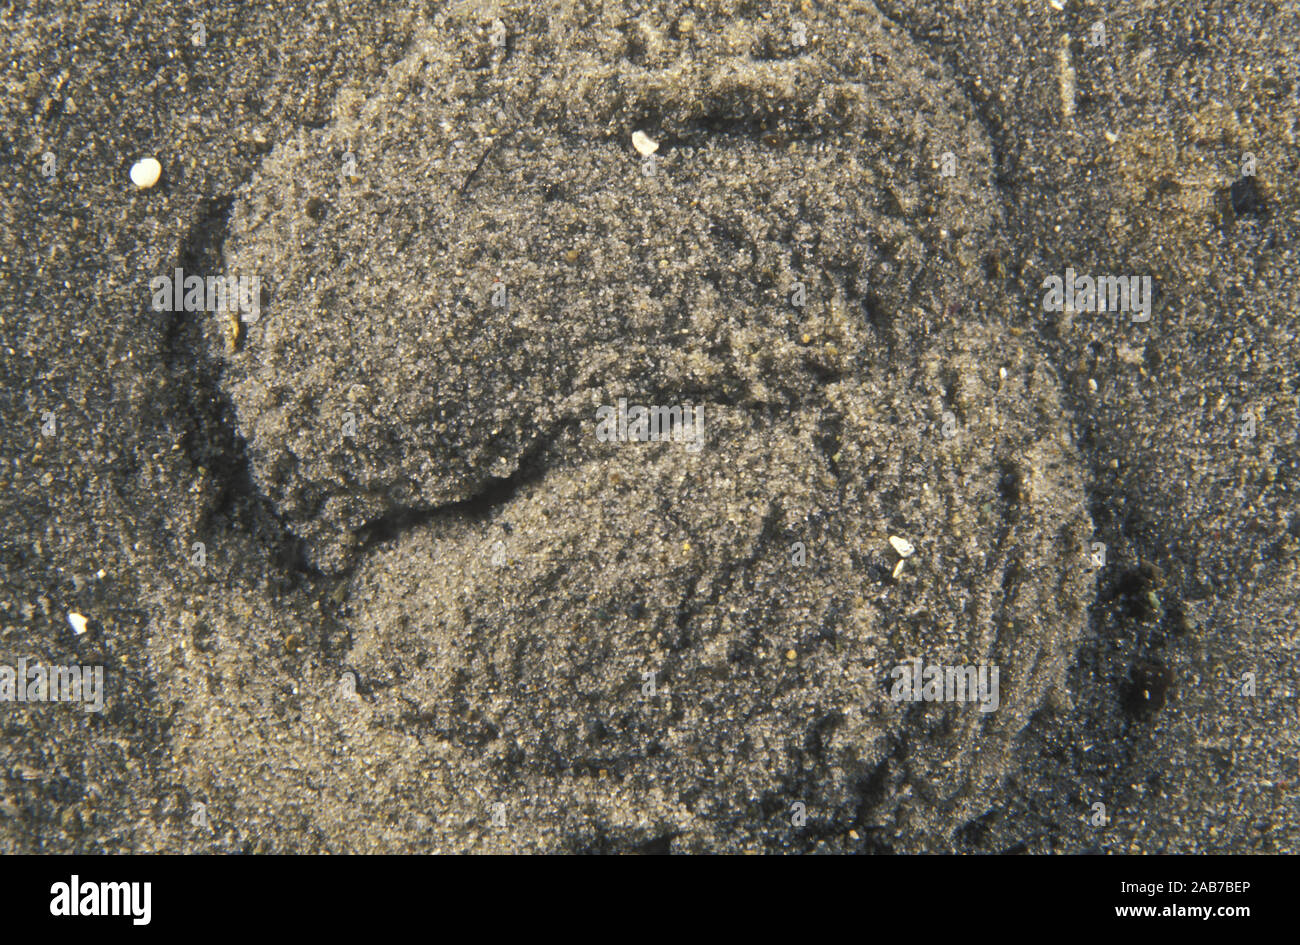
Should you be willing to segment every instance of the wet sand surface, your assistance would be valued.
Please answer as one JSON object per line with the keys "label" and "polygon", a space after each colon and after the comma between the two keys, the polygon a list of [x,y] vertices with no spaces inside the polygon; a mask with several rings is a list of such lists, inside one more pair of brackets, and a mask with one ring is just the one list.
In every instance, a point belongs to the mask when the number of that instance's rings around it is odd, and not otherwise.
{"label": "wet sand surface", "polygon": [[[1293,7],[1233,2],[1185,12],[1156,5],[1019,4],[327,4],[263,8],[96,3],[15,13],[1,43],[7,65],[0,112],[2,394],[0,665],[102,666],[103,711],[57,702],[0,700],[0,850],[15,851],[1295,852],[1297,834],[1297,301],[1298,15]],[[969,668],[982,684],[965,699],[900,698],[899,668]],[[242,316],[157,288],[178,273],[245,276]],[[672,437],[638,436],[637,406],[656,407]],[[1088,302],[1096,285],[1132,290],[1123,311]],[[152,188],[132,184],[131,167],[154,155],[163,173]]]}

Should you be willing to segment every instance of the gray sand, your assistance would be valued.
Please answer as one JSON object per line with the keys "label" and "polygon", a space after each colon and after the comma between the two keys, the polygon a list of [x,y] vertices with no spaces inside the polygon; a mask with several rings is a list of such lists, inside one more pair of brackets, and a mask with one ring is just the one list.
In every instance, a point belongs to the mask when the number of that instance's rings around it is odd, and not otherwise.
{"label": "gray sand", "polygon": [[[560,3],[262,13],[92,4],[63,19],[19,16],[4,39],[2,268],[4,399],[0,663],[103,664],[106,708],[0,703],[0,849],[7,851],[1292,851],[1296,850],[1297,354],[1297,14],[1235,3],[1192,15],[1151,6],[835,4],[586,5]],[[148,284],[175,270],[262,276],[259,317],[237,329],[226,314],[154,311]],[[1066,271],[1153,277],[1151,320],[1110,312],[1044,312],[1042,279]],[[891,699],[891,669],[908,659],[1000,669],[998,708]],[[703,445],[601,441],[595,410],[619,403],[701,406]],[[162,183],[137,192],[126,171],[146,153],[163,162]],[[651,160],[632,147],[638,129],[659,143]],[[891,535],[916,546],[902,564]],[[91,620],[75,637],[67,613]]]}

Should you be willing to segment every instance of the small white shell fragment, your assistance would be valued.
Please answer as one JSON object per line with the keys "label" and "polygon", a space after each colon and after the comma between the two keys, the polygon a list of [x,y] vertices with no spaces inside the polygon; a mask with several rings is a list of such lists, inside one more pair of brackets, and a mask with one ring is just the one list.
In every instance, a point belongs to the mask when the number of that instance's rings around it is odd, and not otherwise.
{"label": "small white shell fragment", "polygon": [[87,629],[87,618],[83,615],[75,611],[68,613],[67,618],[70,625],[75,635],[79,636],[84,634]]}
{"label": "small white shell fragment", "polygon": [[654,153],[658,147],[658,143],[643,132],[638,130],[633,133],[632,138],[632,142],[637,151],[643,156],[648,156]]}
{"label": "small white shell fragment", "polygon": [[904,569],[905,563],[905,559],[900,559],[897,563],[893,571],[892,575],[894,579],[898,579]]}
{"label": "small white shell fragment", "polygon": [[162,169],[159,161],[151,156],[141,160],[131,167],[130,174],[131,180],[139,189],[148,189],[154,186],[160,178]]}
{"label": "small white shell fragment", "polygon": [[1060,98],[1063,117],[1068,119],[1074,115],[1076,107],[1076,71],[1072,65],[1068,35],[1062,38],[1062,44],[1058,54],[1058,77]]}
{"label": "small white shell fragment", "polygon": [[895,551],[899,554],[901,558],[906,558],[910,556],[914,553],[915,549],[911,542],[904,538],[897,536],[890,536],[888,540]]}

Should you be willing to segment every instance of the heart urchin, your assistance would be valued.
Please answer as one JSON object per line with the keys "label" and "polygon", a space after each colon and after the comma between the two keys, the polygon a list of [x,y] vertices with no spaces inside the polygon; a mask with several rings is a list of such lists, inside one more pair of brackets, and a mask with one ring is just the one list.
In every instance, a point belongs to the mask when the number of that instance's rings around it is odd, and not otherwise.
{"label": "heart urchin", "polygon": [[[982,294],[975,254],[995,225],[987,141],[953,82],[867,6],[801,16],[800,29],[723,3],[713,13],[586,11],[560,4],[504,10],[494,20],[442,15],[366,102],[341,109],[336,124],[276,149],[240,204],[228,250],[231,265],[274,284],[270,304],[229,364],[228,381],[259,481],[324,568],[347,565],[358,528],[399,512],[447,506],[514,472],[534,445],[547,451],[532,480],[478,518],[454,511],[407,531],[361,563],[354,589],[352,663],[370,683],[372,725],[412,734],[451,774],[410,801],[434,817],[439,845],[556,847],[585,836],[672,837],[692,848],[788,841],[796,803],[824,837],[887,824],[945,832],[981,806],[982,792],[1004,772],[1011,743],[1067,661],[1084,620],[1086,512],[1052,373],[978,323],[944,324],[949,298]],[[671,443],[597,442],[594,409],[628,395],[646,404],[707,403],[708,444],[696,455]],[[891,669],[912,657],[926,665],[998,667],[999,707],[891,699]],[[500,798],[513,810],[508,834],[479,830],[484,798]],[[916,549],[902,570],[887,538],[906,533]],[[938,169],[959,154],[963,174],[945,178]],[[634,130],[658,146],[632,148]]]}

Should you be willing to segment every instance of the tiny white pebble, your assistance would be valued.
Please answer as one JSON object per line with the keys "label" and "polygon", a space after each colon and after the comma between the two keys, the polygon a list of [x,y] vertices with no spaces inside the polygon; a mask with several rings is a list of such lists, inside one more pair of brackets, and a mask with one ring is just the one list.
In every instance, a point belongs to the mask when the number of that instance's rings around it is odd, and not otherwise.
{"label": "tiny white pebble", "polygon": [[642,131],[635,131],[632,136],[632,142],[637,151],[643,156],[648,156],[654,153],[658,147],[658,143],[652,139]]}
{"label": "tiny white pebble", "polygon": [[1007,376],[1007,371],[1005,367],[1001,367],[999,370],[999,375],[1001,380],[1006,380]]}
{"label": "tiny white pebble", "polygon": [[67,619],[72,628],[75,635],[79,636],[84,634],[87,629],[87,618],[81,614],[76,612],[69,612]]}
{"label": "tiny white pebble", "polygon": [[915,549],[911,542],[904,538],[897,536],[890,536],[888,540],[891,545],[894,549],[902,558],[906,558],[913,554]]}
{"label": "tiny white pebble", "polygon": [[1095,393],[1098,391],[1098,385],[1096,380],[1092,378],[1088,378],[1088,385],[1090,392]]}
{"label": "tiny white pebble", "polygon": [[157,159],[150,157],[138,161],[130,170],[130,178],[139,189],[148,189],[154,186],[160,178],[162,169],[160,163]]}
{"label": "tiny white pebble", "polygon": [[898,579],[904,569],[905,563],[905,559],[901,559],[897,562],[892,575],[894,579]]}

